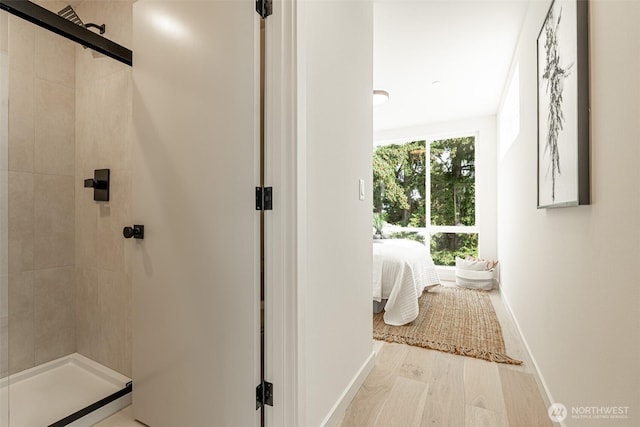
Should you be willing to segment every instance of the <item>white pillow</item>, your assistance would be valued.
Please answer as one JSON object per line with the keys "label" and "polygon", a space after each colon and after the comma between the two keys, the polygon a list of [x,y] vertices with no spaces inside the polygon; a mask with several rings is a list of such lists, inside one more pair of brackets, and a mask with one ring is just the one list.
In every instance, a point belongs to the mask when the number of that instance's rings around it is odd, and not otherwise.
{"label": "white pillow", "polygon": [[478,271],[485,271],[489,270],[488,261],[484,260],[468,260],[456,257],[456,268],[463,270]]}

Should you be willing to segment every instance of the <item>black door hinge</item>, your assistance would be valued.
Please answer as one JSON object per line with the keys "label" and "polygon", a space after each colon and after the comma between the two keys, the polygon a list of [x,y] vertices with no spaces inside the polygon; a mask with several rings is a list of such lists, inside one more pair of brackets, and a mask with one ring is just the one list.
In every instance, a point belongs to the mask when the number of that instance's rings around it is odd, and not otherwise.
{"label": "black door hinge", "polygon": [[272,187],[256,187],[255,197],[256,205],[256,210],[272,210]]}
{"label": "black door hinge", "polygon": [[272,0],[256,0],[256,10],[259,15],[264,19],[271,15],[272,13]]}
{"label": "black door hinge", "polygon": [[256,387],[256,410],[266,405],[273,406],[273,384],[269,382],[265,381]]}

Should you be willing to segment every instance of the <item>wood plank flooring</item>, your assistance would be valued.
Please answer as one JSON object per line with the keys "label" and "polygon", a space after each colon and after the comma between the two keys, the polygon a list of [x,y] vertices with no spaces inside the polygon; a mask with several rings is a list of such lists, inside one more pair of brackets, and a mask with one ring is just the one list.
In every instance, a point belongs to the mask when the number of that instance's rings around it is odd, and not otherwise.
{"label": "wood plank flooring", "polygon": [[502,327],[508,356],[525,361],[523,365],[507,365],[399,344],[374,341],[374,347],[377,351],[376,364],[348,408],[339,427],[410,427],[414,426],[461,427],[515,427],[528,426],[545,427],[554,425],[548,417],[545,404],[523,344],[511,319],[508,315],[498,292],[494,291],[490,296]]}

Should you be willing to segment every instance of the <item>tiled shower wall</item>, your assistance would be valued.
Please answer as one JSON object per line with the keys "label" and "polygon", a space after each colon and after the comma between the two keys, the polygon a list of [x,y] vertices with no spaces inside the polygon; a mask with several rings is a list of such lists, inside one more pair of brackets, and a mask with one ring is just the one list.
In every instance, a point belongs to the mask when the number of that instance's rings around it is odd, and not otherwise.
{"label": "tiled shower wall", "polygon": [[[132,97],[131,68],[112,59],[98,55],[88,49],[77,47],[76,52],[76,297],[76,323],[77,351],[82,354],[127,376],[131,377],[131,312],[132,282],[128,254],[136,242],[122,238],[122,228],[131,223],[131,193]],[[106,1],[86,0],[75,9],[84,22],[106,23],[105,37],[130,48],[132,33],[132,1]],[[95,203],[91,191],[82,188],[82,179],[93,176],[93,170],[99,168],[111,168],[111,194],[109,203]]]}
{"label": "tiled shower wall", "polygon": [[[131,376],[131,267],[125,262],[131,242],[122,240],[122,227],[131,223],[131,69],[17,18],[10,16],[9,43],[10,72],[9,91],[9,329],[9,371],[16,372],[76,351],[126,375]],[[126,46],[131,46],[132,1],[86,0],[72,3],[84,22],[106,23],[107,37]],[[106,203],[93,202],[92,190],[83,188],[83,179],[91,177],[95,168],[111,168],[111,201]],[[42,0],[36,2],[53,11],[60,10],[66,3]]]}
{"label": "tiled shower wall", "polygon": [[54,359],[75,351],[75,208],[74,191],[75,169],[75,50],[74,44],[17,18],[9,17],[9,127],[8,162],[9,230],[8,234],[9,310],[9,372],[16,372]]}

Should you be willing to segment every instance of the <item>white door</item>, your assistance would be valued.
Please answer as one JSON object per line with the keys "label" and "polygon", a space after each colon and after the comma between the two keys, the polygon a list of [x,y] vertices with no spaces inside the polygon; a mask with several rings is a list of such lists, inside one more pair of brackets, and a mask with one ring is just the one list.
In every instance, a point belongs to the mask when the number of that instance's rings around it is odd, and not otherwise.
{"label": "white door", "polygon": [[131,253],[134,286],[133,343],[133,407],[136,418],[152,427],[258,426],[260,413],[255,410],[255,388],[259,381],[259,217],[254,204],[254,190],[259,178],[259,19],[251,0],[190,0],[170,1],[138,0],[134,6],[133,66],[134,128],[133,223],[145,225],[144,239],[126,241]]}

